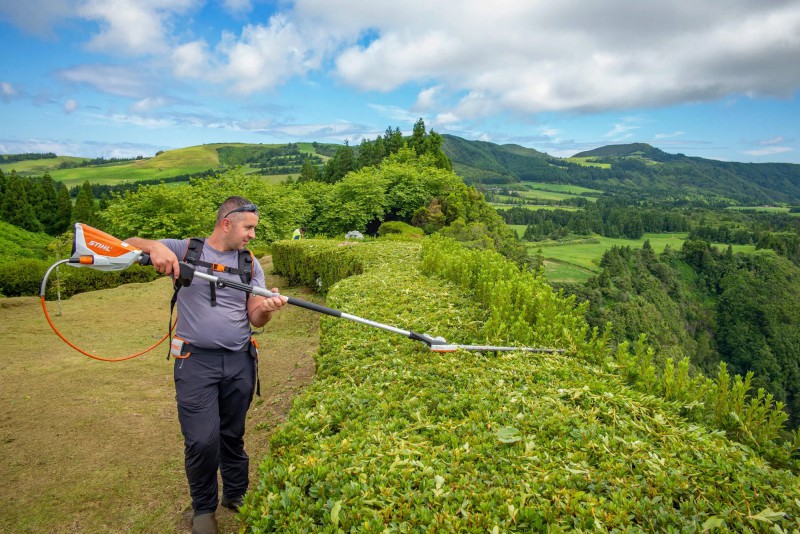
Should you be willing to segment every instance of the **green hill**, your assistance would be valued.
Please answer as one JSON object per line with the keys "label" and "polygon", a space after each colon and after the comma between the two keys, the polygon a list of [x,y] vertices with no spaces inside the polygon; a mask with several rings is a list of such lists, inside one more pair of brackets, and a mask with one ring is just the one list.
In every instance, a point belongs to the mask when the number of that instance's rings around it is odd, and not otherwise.
{"label": "green hill", "polygon": [[[502,145],[481,141],[472,141],[450,135],[442,135],[442,149],[451,161],[455,172],[469,184],[497,185],[524,182],[540,182],[575,185],[637,199],[676,202],[704,202],[745,206],[782,204],[800,206],[800,164],[724,162],[667,153],[644,143],[606,146],[577,154],[571,158],[558,158],[515,144]],[[87,166],[82,158],[66,159],[62,157],[3,163],[0,167],[5,173],[13,169],[20,175],[39,175],[45,172],[69,186],[81,185],[85,180],[96,185],[185,177],[240,165],[249,173],[283,176],[298,175],[304,158],[311,157],[316,165],[323,165],[339,145],[314,143],[272,144],[217,143],[166,151],[150,158]]]}
{"label": "green hill", "polygon": [[454,169],[469,183],[499,184],[529,181],[574,184],[614,194],[649,200],[716,202],[735,205],[800,204],[800,165],[779,163],[748,163],[726,162],[666,153],[645,143],[607,146],[577,154],[572,158],[557,158],[515,145],[500,145],[479,141],[470,141],[452,136],[444,135],[443,149],[451,160]]}
{"label": "green hill", "polygon": [[160,152],[153,157],[93,164],[88,158],[73,158],[60,156],[53,158],[23,160],[0,164],[0,168],[5,174],[15,170],[19,176],[40,176],[47,172],[55,179],[70,187],[78,186],[87,181],[93,184],[112,185],[127,182],[149,181],[179,177],[186,177],[210,171],[214,171],[241,165],[250,172],[264,174],[298,174],[304,158],[311,157],[318,165],[328,159],[333,145],[314,143],[271,144],[217,143],[189,147]]}

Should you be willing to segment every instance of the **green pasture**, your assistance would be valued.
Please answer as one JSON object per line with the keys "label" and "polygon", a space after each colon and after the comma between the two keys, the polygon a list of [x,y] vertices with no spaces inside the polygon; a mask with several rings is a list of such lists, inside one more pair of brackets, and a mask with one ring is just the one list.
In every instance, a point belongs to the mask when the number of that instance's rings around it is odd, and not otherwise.
{"label": "green pasture", "polygon": [[528,189],[555,192],[569,194],[574,196],[593,195],[602,195],[603,191],[587,188],[581,186],[569,184],[559,184],[539,182],[524,182]]}
{"label": "green pasture", "polygon": [[55,158],[28,160],[0,164],[0,169],[4,174],[8,174],[13,170],[20,176],[41,176],[48,172],[52,175],[63,162],[79,163],[89,158],[85,158],[66,156],[59,156]]}
{"label": "green pasture", "polygon": [[611,168],[611,164],[607,163],[601,163],[593,161],[589,161],[597,158],[591,157],[572,157],[566,158],[569,162],[584,166],[590,166],[604,168]]}
{"label": "green pasture", "polygon": [[782,214],[780,213],[788,214],[792,216],[800,216],[800,213],[790,213],[790,207],[786,206],[732,206],[725,209],[736,211],[753,211]]}
{"label": "green pasture", "polygon": [[[645,240],[649,239],[652,247],[656,253],[662,252],[668,244],[672,249],[680,249],[688,234],[684,233],[660,234],[650,233],[637,240],[618,238],[596,237],[576,239],[565,243],[550,241],[528,243],[528,254],[534,256],[540,248],[545,261],[545,272],[547,279],[553,282],[579,282],[600,272],[599,262],[605,251],[614,246],[629,246],[633,248],[641,248]],[[732,245],[733,252],[751,253],[755,251],[755,245]],[[726,249],[728,244],[715,244],[721,249]]]}

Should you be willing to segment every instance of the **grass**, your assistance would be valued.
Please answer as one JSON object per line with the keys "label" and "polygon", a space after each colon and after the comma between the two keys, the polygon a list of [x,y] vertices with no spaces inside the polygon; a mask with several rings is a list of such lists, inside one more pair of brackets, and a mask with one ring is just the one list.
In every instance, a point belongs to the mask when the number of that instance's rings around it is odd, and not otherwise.
{"label": "grass", "polygon": [[63,162],[74,163],[79,163],[89,158],[62,156],[58,156],[54,158],[27,160],[0,164],[0,169],[3,173],[7,174],[14,170],[21,176],[39,176],[43,175],[47,172],[53,173]]}
{"label": "grass", "polygon": [[566,159],[568,161],[583,166],[590,166],[603,168],[607,169],[611,168],[611,163],[602,163],[593,161],[589,161],[597,158],[591,157],[571,157]]}
{"label": "grass", "polygon": [[[656,253],[662,252],[668,244],[672,249],[680,249],[688,234],[684,233],[666,234],[658,234],[648,233],[638,240],[600,237],[581,238],[565,243],[551,241],[530,243],[527,245],[529,254],[534,255],[540,248],[545,259],[545,273],[548,280],[555,282],[581,282],[591,276],[600,272],[599,262],[604,252],[615,245],[639,248],[643,245],[644,241],[649,239],[651,245]],[[755,251],[755,245],[733,245],[733,252],[750,253]],[[726,244],[715,244],[722,249],[728,248]]]}
{"label": "grass", "polygon": [[[120,363],[106,363],[88,359],[58,340],[43,319],[39,301],[33,297],[0,299],[0,401],[3,407],[0,476],[8,489],[0,503],[0,532],[96,533],[129,532],[188,532],[190,500],[183,465],[183,445],[176,414],[171,362],[166,362],[164,345],[141,357]],[[62,316],[55,301],[48,304],[49,313],[68,338],[94,353],[119,356],[153,343],[164,334],[171,291],[169,280],[163,278],[148,284],[136,284],[78,295],[61,303]],[[246,439],[253,474],[269,447],[268,441],[275,427],[284,420],[294,396],[311,381],[314,371],[313,355],[318,343],[318,315],[291,306],[279,313],[260,336],[262,349],[260,370],[262,393],[249,412]],[[238,532],[239,526],[233,513],[221,508],[217,513],[223,533]],[[305,292],[289,289],[283,293],[318,300]],[[267,283],[283,288],[282,280],[269,276]]]}
{"label": "grass", "polygon": [[191,147],[164,152],[154,157],[130,162],[88,167],[59,170],[51,172],[52,177],[70,187],[82,184],[86,181],[98,184],[115,184],[125,182],[133,182],[148,179],[167,178],[180,175],[197,173],[219,167],[219,161],[216,149],[226,145],[220,144]]}
{"label": "grass", "polygon": [[582,196],[583,194],[594,195],[602,195],[603,191],[570,184],[558,184],[539,182],[525,182],[525,185],[530,189],[563,193]]}

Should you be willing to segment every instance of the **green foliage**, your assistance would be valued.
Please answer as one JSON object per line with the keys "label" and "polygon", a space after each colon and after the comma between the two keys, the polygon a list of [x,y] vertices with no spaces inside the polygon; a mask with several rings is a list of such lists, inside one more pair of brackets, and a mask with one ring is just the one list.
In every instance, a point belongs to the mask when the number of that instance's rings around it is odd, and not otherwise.
{"label": "green foliage", "polygon": [[5,221],[26,230],[33,232],[41,232],[45,229],[38,219],[33,206],[30,201],[28,194],[30,187],[26,179],[19,177],[12,171],[9,175],[5,177],[3,189],[3,195],[0,201],[0,218]]}
{"label": "green foliage", "polygon": [[[474,296],[475,300],[487,309],[490,315],[482,329],[485,342],[496,344],[520,343],[524,345],[566,347],[573,351],[580,349],[585,352],[598,349],[595,338],[587,342],[588,326],[583,316],[586,306],[575,306],[575,297],[565,298],[556,292],[539,276],[534,273],[522,271],[514,264],[496,253],[483,250],[467,250],[454,241],[443,237],[433,236],[423,244],[422,271],[427,274],[439,276],[457,285]],[[598,352],[594,357],[600,357],[602,353]]]}
{"label": "green foliage", "polygon": [[[123,271],[111,272],[103,272],[87,268],[79,268],[61,265],[51,273],[46,290],[46,299],[50,300],[55,299],[59,291],[62,298],[89,291],[112,288],[123,284],[137,282],[150,282],[159,276],[152,268],[135,265]],[[0,264],[0,294],[6,297],[29,296],[39,295],[42,281],[47,270],[51,265],[51,261],[36,259],[20,259],[15,262]]]}
{"label": "green foliage", "polygon": [[[800,485],[795,474],[769,467],[752,448],[733,442],[701,425],[686,423],[683,405],[630,389],[604,365],[590,364],[600,355],[576,346],[571,355],[432,353],[416,342],[348,321],[323,318],[317,379],[295,402],[288,421],[273,434],[269,455],[259,466],[258,487],[248,494],[240,515],[248,532],[350,531],[523,532],[551,530],[593,530],[694,531],[700,525],[724,527],[738,532],[800,528]],[[351,313],[459,342],[480,340],[492,310],[478,299],[482,292],[420,274],[421,263],[408,254],[410,243],[376,241],[367,246],[329,248],[350,256],[352,248],[376,254],[362,275],[349,277],[331,288],[327,304]],[[424,260],[453,271],[464,260],[479,270],[456,278],[484,280],[483,268],[490,268],[450,241],[438,237],[425,244]],[[541,325],[559,321],[569,329],[570,321],[557,316],[575,313],[568,301],[560,306],[541,308]],[[686,367],[677,368],[668,382],[672,396],[689,390]],[[292,245],[292,251],[303,257],[321,245],[313,240]],[[522,276],[500,257],[501,270],[513,280]],[[518,303],[498,300],[494,305],[514,308]],[[547,293],[547,287],[534,280],[526,283]]]}
{"label": "green foliage", "polygon": [[273,267],[274,272],[285,277],[291,285],[311,287],[322,293],[326,293],[337,282],[351,276],[363,273],[366,267],[388,261],[392,258],[405,261],[418,250],[418,246],[411,243],[405,245],[398,243],[390,250],[382,243],[371,241],[346,242],[318,239],[278,241],[272,245]]}
{"label": "green foliage", "polygon": [[78,193],[72,215],[73,219],[71,222],[81,222],[93,226],[97,226],[96,216],[97,210],[95,203],[95,198],[91,186],[87,180],[83,185]]}
{"label": "green foliage", "polygon": [[171,187],[161,186],[148,186],[113,199],[101,216],[109,232],[121,238],[136,236],[157,239],[168,237],[178,238],[209,235],[215,223],[217,207],[229,196],[238,195],[246,197],[258,205],[260,220],[254,247],[290,236],[293,229],[300,225],[308,216],[310,208],[306,200],[291,188],[277,185],[266,185],[257,180],[244,176],[240,170],[233,170],[212,179],[194,180],[190,184]]}
{"label": "green foliage", "polygon": [[422,229],[416,227],[400,221],[390,221],[382,223],[378,230],[378,235],[381,237],[385,237],[389,236],[395,238],[401,238],[418,239],[423,237],[424,233]]}
{"label": "green foliage", "polygon": [[21,258],[40,259],[46,259],[49,257],[48,246],[53,239],[51,236],[40,232],[36,233],[30,232],[19,227],[6,222],[0,221],[0,253],[0,264],[9,263],[16,261]]}

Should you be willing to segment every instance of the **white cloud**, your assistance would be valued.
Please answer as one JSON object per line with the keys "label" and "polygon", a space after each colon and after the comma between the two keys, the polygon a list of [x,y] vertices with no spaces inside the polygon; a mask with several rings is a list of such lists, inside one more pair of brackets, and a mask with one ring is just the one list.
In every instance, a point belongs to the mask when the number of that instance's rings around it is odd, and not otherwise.
{"label": "white cloud", "polygon": [[739,0],[724,4],[667,0],[658,4],[623,1],[539,3],[504,1],[498,3],[413,0],[377,7],[353,0],[333,4],[322,0],[297,0],[295,13],[364,33],[368,29],[374,35],[367,42],[346,46],[336,58],[336,73],[349,84],[363,90],[390,91],[409,83],[433,84],[468,95],[455,106],[461,116],[480,116],[501,109],[526,113],[546,111],[589,111],[669,105],[677,102],[715,100],[730,95],[787,95],[800,84],[796,58],[800,55],[800,4],[795,2],[757,3]]}
{"label": "white cloud", "polygon": [[10,101],[14,97],[18,96],[18,92],[12,83],[5,82],[0,82],[0,97],[5,101]]}
{"label": "white cloud", "polygon": [[655,134],[654,138],[658,140],[664,139],[668,139],[678,137],[685,135],[686,132],[682,131],[675,131],[671,133],[659,133]]}
{"label": "white cloud", "polygon": [[86,45],[91,51],[108,53],[110,51],[130,55],[154,54],[167,51],[168,21],[172,16],[186,12],[192,7],[193,0],[140,0],[133,2],[126,0],[85,0],[80,6],[77,13],[86,19],[99,21],[101,29]]}
{"label": "white cloud", "polygon": [[782,136],[776,136],[776,137],[769,139],[763,140],[758,142],[759,145],[773,145],[780,144],[785,142],[785,138]]}
{"label": "white cloud", "polygon": [[155,109],[163,107],[169,103],[169,100],[163,97],[147,97],[136,102],[131,106],[130,111],[137,114],[145,114]]}
{"label": "white cloud", "polygon": [[239,15],[244,14],[252,10],[252,4],[251,0],[223,0],[222,4],[225,10],[235,15]]}
{"label": "white cloud", "polygon": [[66,114],[70,114],[76,110],[79,106],[78,102],[76,100],[72,99],[68,99],[64,104],[63,109]]}
{"label": "white cloud", "polygon": [[56,71],[55,76],[60,79],[68,82],[86,84],[106,93],[136,99],[145,98],[156,90],[154,82],[149,74],[128,66],[118,65],[90,65],[80,65],[67,69]]}
{"label": "white cloud", "polygon": [[760,149],[743,151],[742,153],[752,156],[763,156],[774,155],[789,152],[793,150],[792,148],[788,147],[771,146]]}
{"label": "white cloud", "polygon": [[8,21],[18,28],[27,33],[51,39],[55,37],[53,28],[56,24],[64,22],[74,11],[74,6],[77,0],[35,0],[15,1],[11,0],[0,2],[0,18]]}

